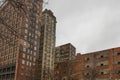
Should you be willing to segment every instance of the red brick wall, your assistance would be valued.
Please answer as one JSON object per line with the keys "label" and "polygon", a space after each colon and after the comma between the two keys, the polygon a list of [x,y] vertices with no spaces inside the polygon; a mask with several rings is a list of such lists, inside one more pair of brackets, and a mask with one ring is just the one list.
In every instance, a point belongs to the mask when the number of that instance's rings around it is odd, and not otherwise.
{"label": "red brick wall", "polygon": [[[120,79],[120,64],[117,63],[120,62],[120,55],[117,55],[117,53],[120,53],[120,48],[111,48],[113,49],[104,50],[90,53],[84,54],[80,55],[82,54],[78,54],[77,53],[76,58],[75,60],[72,60],[66,63],[67,64],[69,63],[69,66],[67,70],[69,70],[68,72],[70,73],[67,75],[65,75],[69,78],[65,80],[75,80],[90,79],[92,80],[97,79],[108,79],[113,80]],[[59,71],[61,71],[65,69],[66,68],[64,68],[60,66]],[[62,74],[59,75],[58,73],[57,77],[58,75],[60,79],[61,80],[61,77],[65,76]],[[88,75],[85,74],[88,72],[90,72],[90,74]],[[88,61],[87,59],[86,56],[87,57],[89,57]],[[119,73],[116,73],[116,71],[118,72],[119,70]],[[62,64],[61,62],[61,66],[64,62],[65,63],[64,61]],[[55,69],[55,71],[57,70],[59,69]],[[85,65],[90,65],[88,66]],[[54,76],[56,77],[56,75]]]}

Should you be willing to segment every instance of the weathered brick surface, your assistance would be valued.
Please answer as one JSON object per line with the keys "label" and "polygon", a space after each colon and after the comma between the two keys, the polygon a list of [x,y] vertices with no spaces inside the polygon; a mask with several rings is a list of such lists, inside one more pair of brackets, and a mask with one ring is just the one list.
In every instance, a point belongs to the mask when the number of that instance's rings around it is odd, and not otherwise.
{"label": "weathered brick surface", "polygon": [[[69,67],[66,67],[68,72],[70,73],[67,76],[66,74],[67,78],[67,79],[64,80],[119,80],[120,78],[120,47],[117,48],[114,48],[100,51],[84,54],[78,54],[76,55],[76,59],[74,60],[70,60],[66,63],[68,64],[69,62]],[[62,70],[66,69],[62,67],[61,67],[57,69],[56,67],[55,71],[57,70],[62,72]],[[61,79],[64,75],[63,74],[59,75],[60,74],[54,76],[57,77],[57,76],[61,78],[59,79],[63,80]],[[64,63],[63,61],[62,63]],[[57,64],[56,62],[55,64]]]}

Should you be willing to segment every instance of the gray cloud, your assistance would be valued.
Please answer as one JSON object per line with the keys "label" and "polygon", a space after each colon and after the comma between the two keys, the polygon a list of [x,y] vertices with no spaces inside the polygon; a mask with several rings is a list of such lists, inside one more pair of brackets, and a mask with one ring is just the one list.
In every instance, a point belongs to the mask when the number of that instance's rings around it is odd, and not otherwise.
{"label": "gray cloud", "polygon": [[56,45],[59,45],[70,42],[77,48],[77,52],[85,53],[100,50],[116,47],[119,47],[120,45],[120,35],[119,37],[120,31],[120,0],[50,0],[49,5],[46,7],[52,10],[57,18],[57,41]]}

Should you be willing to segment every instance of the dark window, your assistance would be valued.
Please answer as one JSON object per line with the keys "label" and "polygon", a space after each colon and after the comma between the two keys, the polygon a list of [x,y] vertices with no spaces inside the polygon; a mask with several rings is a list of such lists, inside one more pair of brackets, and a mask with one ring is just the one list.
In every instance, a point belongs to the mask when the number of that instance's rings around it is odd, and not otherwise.
{"label": "dark window", "polygon": [[88,76],[89,74],[90,73],[85,74]]}
{"label": "dark window", "polygon": [[117,63],[120,64],[120,61]]}
{"label": "dark window", "polygon": [[101,75],[105,74],[103,73],[105,72],[101,72]]}
{"label": "dark window", "polygon": [[120,56],[120,52],[118,53],[116,54]]}
{"label": "dark window", "polygon": [[85,67],[89,68],[91,66],[88,65]]}
{"label": "dark window", "polygon": [[87,61],[91,60],[89,59],[91,58],[87,58]]}
{"label": "dark window", "polygon": [[102,58],[105,56],[101,55],[101,59]]}
{"label": "dark window", "polygon": [[120,74],[120,70],[119,69],[118,74]]}
{"label": "dark window", "polygon": [[102,67],[104,64],[101,64]]}

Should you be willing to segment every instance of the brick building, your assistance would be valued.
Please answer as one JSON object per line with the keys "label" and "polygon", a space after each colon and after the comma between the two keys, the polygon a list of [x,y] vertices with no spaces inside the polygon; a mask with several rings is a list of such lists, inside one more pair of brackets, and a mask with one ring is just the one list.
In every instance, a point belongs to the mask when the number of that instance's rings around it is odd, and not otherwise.
{"label": "brick building", "polygon": [[72,60],[63,61],[57,62],[55,64],[55,70],[54,74],[55,78],[54,80],[79,80],[84,77],[83,76],[82,74],[84,73],[82,73],[83,69],[83,63],[81,57],[81,55],[77,55],[77,58]]}
{"label": "brick building", "polygon": [[35,71],[38,71],[37,64],[39,48],[40,29],[41,26],[40,26],[42,11],[42,0],[4,0],[0,7],[0,45],[0,80],[36,80],[37,72]]}
{"label": "brick building", "polygon": [[76,48],[70,43],[69,43],[56,47],[55,52],[55,62],[67,61],[75,59]]}
{"label": "brick building", "polygon": [[54,74],[55,78],[54,76],[55,80],[69,80],[70,78],[71,69],[70,64],[71,66],[71,61],[75,59],[76,48],[70,43],[69,43],[67,44],[66,44],[56,47],[55,56],[55,69]]}
{"label": "brick building", "polygon": [[83,66],[82,61],[80,57],[82,57],[78,55],[76,56],[80,58],[77,58],[73,60],[59,62],[55,63],[55,79],[53,80],[79,80],[83,78],[83,74],[82,76],[83,72],[82,74],[83,68],[82,64]]}
{"label": "brick building", "polygon": [[68,80],[79,80],[83,78],[85,76],[81,75],[83,74],[82,70],[83,72],[83,59],[80,53],[79,52],[76,56],[76,58],[74,60],[70,61],[70,71],[71,69],[70,74],[70,79]]}
{"label": "brick building", "polygon": [[120,48],[111,48],[113,49],[109,49],[95,52],[89,53],[82,55],[83,59],[83,60],[84,66],[83,64],[84,79],[86,80],[90,79],[88,80],[120,80]]}
{"label": "brick building", "polygon": [[[120,47],[116,48],[114,48],[100,51],[83,54],[80,54],[80,53],[76,55],[76,58],[72,60],[60,61],[55,63],[55,79],[53,80],[120,80]],[[64,59],[64,56],[63,57]]]}
{"label": "brick building", "polygon": [[39,58],[40,64],[39,62],[40,75],[40,79],[38,80],[53,80],[53,78],[54,72],[53,74],[54,68],[54,62],[55,50],[56,34],[56,18],[53,14],[51,10],[49,10],[45,9],[43,12],[42,17],[42,21],[41,32],[40,43],[39,54],[40,54],[39,56],[40,60]]}

